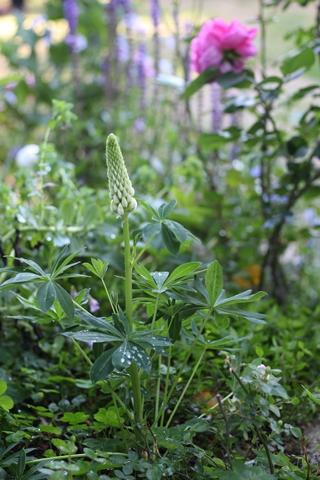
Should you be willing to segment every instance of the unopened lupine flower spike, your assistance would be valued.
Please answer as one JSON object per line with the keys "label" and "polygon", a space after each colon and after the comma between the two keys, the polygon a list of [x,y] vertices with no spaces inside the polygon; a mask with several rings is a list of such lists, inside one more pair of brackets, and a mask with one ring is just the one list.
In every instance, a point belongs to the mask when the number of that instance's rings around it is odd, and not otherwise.
{"label": "unopened lupine flower spike", "polygon": [[120,216],[123,217],[135,210],[137,206],[137,202],[134,197],[134,190],[131,183],[118,142],[114,134],[110,134],[107,139],[106,146],[106,155],[107,173],[109,181],[109,193],[111,200],[111,209]]}

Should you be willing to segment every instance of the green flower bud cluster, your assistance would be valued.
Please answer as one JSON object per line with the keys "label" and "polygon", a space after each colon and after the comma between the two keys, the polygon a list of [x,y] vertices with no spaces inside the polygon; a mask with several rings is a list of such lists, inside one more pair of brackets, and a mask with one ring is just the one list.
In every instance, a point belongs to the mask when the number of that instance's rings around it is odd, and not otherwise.
{"label": "green flower bud cluster", "polygon": [[110,134],[107,139],[106,146],[106,155],[107,173],[109,181],[109,192],[111,200],[111,209],[120,216],[123,216],[135,210],[137,206],[137,202],[133,196],[135,192],[130,181],[128,174],[120,148],[115,135],[114,134]]}

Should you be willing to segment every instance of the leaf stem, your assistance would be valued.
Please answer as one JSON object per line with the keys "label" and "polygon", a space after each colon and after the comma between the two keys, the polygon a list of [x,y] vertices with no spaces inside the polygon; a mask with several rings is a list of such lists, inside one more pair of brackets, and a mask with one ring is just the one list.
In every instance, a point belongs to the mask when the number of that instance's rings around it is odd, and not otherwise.
{"label": "leaf stem", "polygon": [[183,399],[186,392],[194,376],[197,371],[200,364],[206,351],[206,349],[204,348],[199,358],[199,359],[193,369],[192,373],[189,378],[177,402],[176,403],[174,408],[166,424],[167,429],[168,428],[180,404]]}
{"label": "leaf stem", "polygon": [[202,333],[203,330],[212,312],[212,308],[210,308],[206,316],[201,325],[197,334],[192,343],[179,371],[176,375],[176,377],[167,396],[163,398],[163,403],[158,415],[153,424],[152,427],[153,428],[163,414],[165,410],[167,404],[179,381],[179,379],[184,370],[185,367],[190,357],[193,352],[193,349]]}
{"label": "leaf stem", "polygon": [[153,240],[155,236],[155,233],[147,242],[144,246],[140,252],[136,257],[136,258],[132,260],[132,267],[136,264],[146,250],[149,246]]}

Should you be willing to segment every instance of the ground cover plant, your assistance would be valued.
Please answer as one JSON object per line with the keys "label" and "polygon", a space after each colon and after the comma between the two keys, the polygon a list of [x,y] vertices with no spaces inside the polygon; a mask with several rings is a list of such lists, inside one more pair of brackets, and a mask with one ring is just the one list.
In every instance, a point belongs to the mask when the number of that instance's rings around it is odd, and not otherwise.
{"label": "ground cover plant", "polygon": [[[169,55],[174,67],[170,74],[163,74],[163,20],[166,5],[150,1],[152,33],[148,38],[135,30],[134,4],[115,1],[106,3],[69,0],[62,3],[49,1],[46,8],[51,22],[67,21],[58,39],[51,23],[42,18],[30,25],[18,14],[17,40],[1,45],[11,71],[2,81],[1,118],[4,126],[1,174],[0,308],[1,334],[0,383],[0,478],[15,479],[201,478],[234,479],[318,478],[317,456],[308,448],[308,421],[316,425],[319,400],[318,268],[319,88],[319,10],[313,2],[259,2],[259,19],[252,25],[214,15],[193,26],[182,24],[183,4],[172,2],[174,48]],[[309,26],[287,33],[294,50],[269,65],[268,58],[268,32],[276,10],[288,16],[295,3],[313,19]],[[46,59],[42,49],[50,27]],[[27,54],[20,55],[20,46],[28,44]],[[20,142],[24,147],[6,152]]]}

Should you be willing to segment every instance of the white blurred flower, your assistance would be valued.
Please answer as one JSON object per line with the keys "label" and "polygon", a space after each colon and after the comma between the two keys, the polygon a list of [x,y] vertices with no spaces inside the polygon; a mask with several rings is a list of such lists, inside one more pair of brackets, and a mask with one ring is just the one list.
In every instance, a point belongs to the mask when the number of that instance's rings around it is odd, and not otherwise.
{"label": "white blurred flower", "polygon": [[172,64],[169,59],[163,58],[159,60],[159,69],[161,73],[169,75],[173,75],[174,73],[174,69]]}
{"label": "white blurred flower", "polygon": [[20,167],[32,167],[38,160],[39,159],[38,155],[40,151],[40,149],[38,145],[34,144],[30,144],[21,148],[18,152],[16,156],[16,164]]}
{"label": "white blurred flower", "polygon": [[267,367],[263,364],[261,364],[257,366],[257,369],[259,373],[259,377],[262,379],[264,379],[266,374]]}

